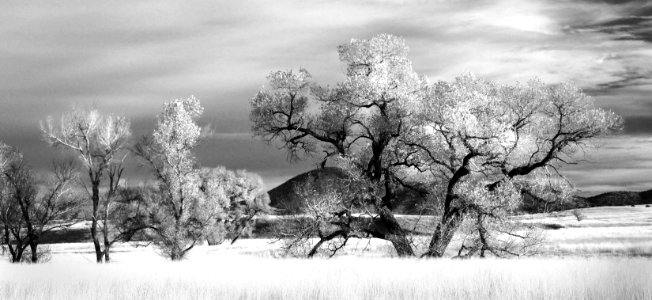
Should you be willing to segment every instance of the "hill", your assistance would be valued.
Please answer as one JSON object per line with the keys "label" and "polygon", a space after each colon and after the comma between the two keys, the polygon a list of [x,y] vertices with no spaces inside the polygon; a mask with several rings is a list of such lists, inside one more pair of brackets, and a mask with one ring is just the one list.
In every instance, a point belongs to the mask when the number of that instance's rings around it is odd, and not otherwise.
{"label": "hill", "polygon": [[[286,215],[303,213],[302,208],[305,203],[302,196],[302,189],[307,188],[313,189],[319,193],[323,193],[327,191],[329,187],[346,184],[348,175],[341,169],[333,167],[324,168],[312,170],[294,177],[268,192],[271,206],[277,209],[277,214]],[[396,192],[397,198],[393,211],[398,214],[421,214],[424,200],[418,193],[407,189],[403,189]]]}
{"label": "hill", "polygon": [[305,203],[301,195],[304,188],[313,189],[319,193],[325,193],[329,187],[344,183],[348,175],[342,169],[331,167],[317,169],[306,172],[292,178],[268,192],[270,199],[270,205],[278,210],[278,214],[300,214]]}
{"label": "hill", "polygon": [[[270,197],[272,207],[278,209],[278,215],[301,214],[304,201],[301,192],[302,187],[307,187],[313,189],[319,193],[323,193],[330,187],[346,183],[347,174],[339,168],[329,167],[321,169],[316,169],[296,176],[268,192]],[[652,204],[652,190],[640,192],[633,192],[621,191],[609,192],[589,197],[582,197],[576,196],[573,200],[562,203],[554,203],[542,201],[532,195],[524,194],[524,200],[519,210],[525,213],[537,213],[567,210],[577,208]],[[418,193],[407,190],[397,191],[397,199],[394,212],[398,214],[421,214],[424,200]]]}
{"label": "hill", "polygon": [[647,191],[637,192],[619,191],[603,193],[595,196],[589,197],[584,199],[590,207],[609,206],[637,205],[652,204],[652,189]]}

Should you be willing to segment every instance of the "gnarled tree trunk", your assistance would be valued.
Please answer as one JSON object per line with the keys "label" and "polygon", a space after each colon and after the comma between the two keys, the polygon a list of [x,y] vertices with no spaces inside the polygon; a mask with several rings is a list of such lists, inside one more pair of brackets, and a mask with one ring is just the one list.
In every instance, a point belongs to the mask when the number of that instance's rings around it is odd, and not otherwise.
{"label": "gnarled tree trunk", "polygon": [[403,257],[414,256],[414,251],[407,237],[407,233],[400,225],[389,208],[386,205],[378,209],[379,219],[375,225],[381,227],[384,234],[384,238],[392,243],[399,257]]}
{"label": "gnarled tree trunk", "polygon": [[450,243],[455,233],[461,225],[464,216],[460,213],[444,214],[441,220],[437,226],[429,244],[427,252],[422,256],[427,257],[442,257],[445,253],[446,249]]}

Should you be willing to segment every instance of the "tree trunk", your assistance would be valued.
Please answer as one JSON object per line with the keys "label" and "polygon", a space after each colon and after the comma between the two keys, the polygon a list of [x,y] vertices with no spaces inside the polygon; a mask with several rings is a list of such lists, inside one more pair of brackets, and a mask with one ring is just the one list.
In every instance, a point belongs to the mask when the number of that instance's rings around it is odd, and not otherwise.
{"label": "tree trunk", "polygon": [[94,245],[96,256],[96,263],[102,263],[103,259],[103,251],[102,251],[99,239],[97,235],[98,218],[99,198],[99,181],[92,180],[92,200],[93,208],[92,215],[91,236]]}
{"label": "tree trunk", "polygon": [[445,214],[442,218],[435,231],[429,245],[428,250],[423,256],[428,257],[442,257],[445,253],[446,249],[450,243],[455,233],[461,224],[464,216],[460,213],[456,213],[452,214]]}
{"label": "tree trunk", "polygon": [[16,251],[12,253],[12,258],[11,262],[14,263],[20,263],[22,258],[22,251],[20,249],[16,249]]}
{"label": "tree trunk", "polygon": [[103,250],[104,256],[104,261],[105,263],[109,263],[110,261],[110,244],[109,244],[107,239],[105,237],[104,252]]}
{"label": "tree trunk", "polygon": [[175,246],[175,247],[172,248],[170,252],[170,259],[173,261],[179,261],[183,259],[185,253],[179,248]]}
{"label": "tree trunk", "polygon": [[38,255],[37,248],[38,244],[34,242],[30,242],[31,258],[31,262],[33,263],[37,263],[38,261]]}
{"label": "tree trunk", "polygon": [[111,244],[109,240],[109,234],[108,217],[109,203],[109,199],[107,199],[103,219],[103,226],[102,230],[103,234],[104,249],[103,254],[104,252],[104,262],[109,264],[110,260],[110,250]]}
{"label": "tree trunk", "polygon": [[10,252],[12,256],[12,258],[11,262],[14,263],[20,263],[22,259],[22,256],[24,252],[25,247],[20,243],[17,243],[14,249],[12,251],[11,245],[9,245]]}
{"label": "tree trunk", "polygon": [[8,228],[8,224],[5,223],[5,227],[4,234],[3,239],[4,237],[4,243],[7,247],[10,253],[11,257],[11,262],[20,262],[18,261],[20,260],[16,261],[17,251],[20,245],[18,244],[15,248],[12,245],[10,237],[10,233]]}
{"label": "tree trunk", "polygon": [[407,233],[400,225],[392,213],[387,206],[382,206],[378,211],[380,218],[380,224],[383,228],[386,233],[385,235],[385,239],[391,242],[395,249],[399,257],[403,257],[414,256],[414,251],[407,238]]}

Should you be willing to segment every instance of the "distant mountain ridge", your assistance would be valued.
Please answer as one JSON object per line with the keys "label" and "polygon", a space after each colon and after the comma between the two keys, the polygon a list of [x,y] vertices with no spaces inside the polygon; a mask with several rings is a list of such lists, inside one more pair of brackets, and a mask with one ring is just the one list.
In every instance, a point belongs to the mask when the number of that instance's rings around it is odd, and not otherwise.
{"label": "distant mountain ridge", "polygon": [[590,197],[584,198],[588,205],[592,207],[603,206],[611,206],[634,205],[652,204],[652,190],[648,190],[646,191],[637,192],[625,191],[620,191],[608,192],[597,195]]}
{"label": "distant mountain ridge", "polygon": [[[301,214],[304,202],[301,192],[302,187],[310,187],[319,193],[327,192],[328,187],[340,185],[346,183],[347,174],[341,169],[333,167],[327,167],[320,169],[315,169],[298,175],[292,178],[268,192],[272,207],[276,208],[278,214]],[[589,197],[582,197],[576,196],[573,200],[562,203],[546,203],[524,194],[524,200],[520,210],[525,213],[536,213],[588,207],[634,205],[652,204],[652,190],[639,192],[617,191],[604,193]],[[420,214],[424,199],[414,192],[408,191],[397,192],[397,205],[394,209],[395,213],[404,214]]]}

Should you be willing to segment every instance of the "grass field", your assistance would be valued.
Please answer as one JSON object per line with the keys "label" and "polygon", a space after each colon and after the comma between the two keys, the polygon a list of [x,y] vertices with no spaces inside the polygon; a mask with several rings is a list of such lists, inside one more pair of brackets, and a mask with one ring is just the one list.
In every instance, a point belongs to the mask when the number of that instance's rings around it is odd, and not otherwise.
{"label": "grass field", "polygon": [[652,261],[640,258],[563,259],[461,260],[412,260],[381,258],[337,258],[333,260],[278,260],[255,258],[213,256],[209,259],[180,262],[119,262],[107,265],[95,265],[91,263],[57,263],[38,265],[2,265],[0,276],[0,298],[7,299],[399,299],[652,299]]}
{"label": "grass field", "polygon": [[519,221],[542,225],[556,224],[558,229],[546,230],[547,240],[539,257],[514,259],[428,260],[391,258],[393,254],[390,246],[381,240],[363,241],[353,244],[342,256],[329,260],[278,259],[278,245],[267,239],[243,239],[233,245],[201,246],[193,250],[186,261],[170,262],[159,256],[151,246],[135,247],[131,244],[118,245],[112,255],[114,263],[96,266],[91,243],[50,244],[51,259],[49,263],[34,265],[11,265],[4,258],[0,263],[0,299],[652,299],[652,208],[638,207],[604,207],[583,209],[584,220],[580,221],[570,212],[518,216]]}

